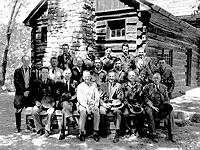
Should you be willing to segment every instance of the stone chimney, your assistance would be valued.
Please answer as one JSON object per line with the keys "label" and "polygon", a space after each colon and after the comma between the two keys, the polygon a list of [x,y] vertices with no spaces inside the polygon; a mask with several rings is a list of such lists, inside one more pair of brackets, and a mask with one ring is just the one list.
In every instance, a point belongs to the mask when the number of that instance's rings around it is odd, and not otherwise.
{"label": "stone chimney", "polygon": [[86,46],[89,44],[93,44],[94,42],[94,13],[95,15],[94,8],[94,0],[48,0],[48,12],[47,45],[46,52],[44,56],[43,61],[44,65],[49,65],[50,58],[53,56],[57,56],[61,54],[62,52],[63,51],[59,48],[64,44],[68,44],[70,48],[70,52],[74,55],[81,52],[77,52],[80,51],[84,51]]}

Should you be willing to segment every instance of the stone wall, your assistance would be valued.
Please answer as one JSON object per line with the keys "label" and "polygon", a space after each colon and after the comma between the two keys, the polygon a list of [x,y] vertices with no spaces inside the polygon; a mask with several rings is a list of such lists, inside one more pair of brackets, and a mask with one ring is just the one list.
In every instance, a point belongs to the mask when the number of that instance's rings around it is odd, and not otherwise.
{"label": "stone wall", "polygon": [[93,29],[94,25],[94,0],[49,0],[48,3],[48,23],[47,44],[46,52],[43,59],[44,66],[45,65],[49,65],[49,61],[50,59],[53,55],[57,56],[61,54],[62,53],[61,48],[60,50],[61,45],[66,43],[70,46],[70,50],[72,54],[76,54],[78,50],[79,51],[84,51],[86,46],[89,44],[93,44],[94,43],[93,39],[94,33]]}

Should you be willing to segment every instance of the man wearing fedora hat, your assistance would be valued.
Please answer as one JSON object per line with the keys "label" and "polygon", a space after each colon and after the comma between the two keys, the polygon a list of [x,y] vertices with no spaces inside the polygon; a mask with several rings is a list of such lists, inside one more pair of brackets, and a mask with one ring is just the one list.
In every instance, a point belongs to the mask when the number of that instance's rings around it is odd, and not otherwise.
{"label": "man wearing fedora hat", "polygon": [[76,93],[78,82],[75,80],[71,79],[72,75],[71,69],[69,68],[65,70],[64,69],[62,76],[63,74],[64,79],[61,81],[56,83],[57,88],[56,89],[56,93],[58,96],[58,107],[61,107],[62,111],[62,115],[61,124],[60,126],[61,130],[59,138],[59,140],[63,140],[65,137],[65,131],[67,122],[71,122],[74,127],[77,125],[77,124],[73,116],[73,113],[76,108],[77,97]]}
{"label": "man wearing fedora hat", "polygon": [[140,136],[141,134],[142,136],[142,126],[144,122],[143,110],[141,106],[142,104],[141,98],[140,98],[142,90],[142,86],[139,82],[135,82],[137,81],[137,76],[135,71],[132,70],[128,71],[128,77],[127,75],[128,81],[122,85],[122,87],[124,95],[124,104],[125,104],[123,113],[124,115],[126,127],[127,130],[126,131],[127,134],[132,134],[131,119],[129,116],[131,114],[135,115],[134,119],[134,123],[136,120],[135,126],[136,124],[136,130]]}
{"label": "man wearing fedora hat", "polygon": [[145,106],[144,105],[145,112],[148,122],[149,130],[152,141],[157,142],[158,142],[158,139],[156,135],[156,128],[159,124],[161,119],[167,119],[168,125],[167,124],[168,132],[168,139],[174,142],[173,135],[174,124],[173,115],[173,108],[170,103],[166,86],[160,83],[161,79],[161,76],[159,72],[154,72],[153,77],[152,76],[153,83],[151,83],[145,86],[143,91],[143,95]]}
{"label": "man wearing fedora hat", "polygon": [[[51,131],[50,129],[53,116],[54,112],[55,98],[55,90],[54,85],[55,87],[55,82],[49,78],[48,79],[49,72],[49,68],[47,67],[42,67],[41,70],[41,78],[38,79],[34,81],[32,90],[35,102],[35,105],[32,110],[32,114],[37,133],[42,136],[45,132],[45,136],[49,136]],[[44,110],[48,111],[47,112],[47,123],[45,126],[45,131],[44,131],[41,120],[39,114],[39,113]]]}
{"label": "man wearing fedora hat", "polygon": [[121,122],[121,117],[122,113],[121,108],[123,108],[124,104],[122,102],[123,97],[123,93],[121,88],[121,84],[117,83],[115,79],[116,77],[116,75],[114,71],[109,71],[108,74],[108,81],[101,85],[100,90],[100,107],[101,121],[103,136],[106,136],[107,128],[107,121],[106,114],[110,112],[114,114],[115,118],[115,127],[116,133],[113,142],[115,143],[119,141],[119,137]]}

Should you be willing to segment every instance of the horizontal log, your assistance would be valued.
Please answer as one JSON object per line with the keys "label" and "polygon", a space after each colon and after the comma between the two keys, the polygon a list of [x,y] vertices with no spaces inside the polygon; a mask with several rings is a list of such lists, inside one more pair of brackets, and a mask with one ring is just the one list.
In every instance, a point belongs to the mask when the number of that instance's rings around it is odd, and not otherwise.
{"label": "horizontal log", "polygon": [[175,87],[182,87],[186,86],[186,82],[185,79],[180,79],[182,80],[176,80],[175,83]]}
{"label": "horizontal log", "polygon": [[126,25],[126,34],[128,32],[137,33],[137,26],[135,25]]}
{"label": "horizontal log", "polygon": [[102,20],[103,21],[96,21],[96,28],[106,27],[106,21]]}
{"label": "horizontal log", "polygon": [[119,19],[124,19],[132,17],[137,16],[137,13],[135,12],[122,13],[120,14],[121,13],[110,14],[108,11],[108,13],[101,16],[96,16],[96,19],[97,21],[104,20]]}
{"label": "horizontal log", "polygon": [[184,65],[180,66],[177,66],[173,65],[172,69],[171,69],[174,75],[175,72],[181,73],[182,72],[186,72],[186,67],[185,69]]}
{"label": "horizontal log", "polygon": [[181,59],[183,60],[179,59],[173,59],[173,66],[186,66],[186,59]]}
{"label": "horizontal log", "polygon": [[167,49],[174,49],[175,47],[179,48],[179,46],[178,45],[168,44],[170,43],[160,41],[156,39],[151,38],[153,37],[148,36],[148,42],[147,46],[150,47],[160,50],[158,49],[164,49],[162,48]]}
{"label": "horizontal log", "polygon": [[126,40],[132,40],[136,41],[137,39],[137,34],[131,33],[127,33],[126,36]]}
{"label": "horizontal log", "polygon": [[[160,36],[153,33],[148,32],[147,34],[148,36],[148,41],[150,41],[151,46],[157,48],[164,48],[169,47],[167,48],[173,49],[184,52],[186,52],[186,48],[188,49],[193,48],[191,49],[195,49],[199,46],[192,44],[186,42],[171,38]],[[155,44],[151,42],[152,40],[156,43]],[[159,46],[162,45],[162,47]]]}
{"label": "horizontal log", "polygon": [[106,34],[107,31],[106,28],[102,28],[98,29],[97,27],[96,32],[96,34]]}
{"label": "horizontal log", "polygon": [[126,19],[126,22],[127,24],[132,23],[130,24],[134,23],[137,23],[138,19],[137,15],[136,17],[130,17]]}
{"label": "horizontal log", "polygon": [[169,30],[164,29],[162,26],[159,26],[155,24],[151,23],[150,23],[148,27],[148,32],[151,32],[161,36],[167,37],[175,39],[186,42],[192,44],[197,43],[197,37],[189,37],[189,35],[184,35],[177,32],[175,32],[169,29]]}
{"label": "horizontal log", "polygon": [[182,32],[182,34],[193,36],[193,35],[196,36],[200,36],[200,32],[198,32],[197,33],[196,28],[195,28],[187,23],[179,19],[172,15],[166,16],[160,13],[155,12],[152,10],[150,10],[151,14],[150,22],[156,22],[154,23],[158,24],[164,28],[173,30],[177,32]]}
{"label": "horizontal log", "polygon": [[179,73],[176,71],[178,73],[174,73],[175,81],[184,80],[186,79],[186,75],[185,72],[181,73]]}
{"label": "horizontal log", "polygon": [[187,55],[185,53],[179,52],[173,52],[173,59],[178,59],[182,60],[182,59],[186,60],[187,59]]}

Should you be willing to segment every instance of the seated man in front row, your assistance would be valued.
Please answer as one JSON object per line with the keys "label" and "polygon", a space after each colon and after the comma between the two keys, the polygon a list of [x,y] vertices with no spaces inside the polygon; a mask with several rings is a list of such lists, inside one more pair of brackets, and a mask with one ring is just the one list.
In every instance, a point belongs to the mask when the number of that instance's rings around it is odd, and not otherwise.
{"label": "seated man in front row", "polygon": [[93,115],[93,129],[94,131],[93,136],[94,140],[98,142],[99,140],[99,134],[98,136],[99,128],[100,117],[99,110],[99,93],[97,87],[97,86],[95,83],[91,82],[91,75],[89,71],[85,70],[84,72],[83,70],[83,80],[85,81],[78,85],[77,90],[77,101],[78,99],[77,106],[79,113],[80,111],[79,126],[80,133],[79,137],[80,141],[85,141],[85,133],[86,135],[85,129],[86,119],[88,115]]}
{"label": "seated man in front row", "polygon": [[145,86],[143,92],[143,96],[145,103],[145,107],[144,105],[146,115],[148,122],[149,130],[152,141],[157,142],[158,142],[158,139],[156,133],[156,126],[159,125],[160,121],[160,120],[168,118],[167,119],[168,136],[169,140],[170,140],[174,142],[173,135],[174,124],[173,117],[173,108],[170,104],[167,91],[167,87],[164,85],[160,83],[161,79],[161,75],[157,72],[155,72],[152,77],[153,83],[151,83]]}
{"label": "seated man in front row", "polygon": [[106,114],[110,112],[114,114],[115,118],[115,125],[116,133],[113,142],[116,143],[119,141],[120,128],[121,124],[121,118],[122,112],[121,110],[123,106],[122,100],[123,96],[123,93],[121,88],[121,84],[117,83],[115,79],[116,79],[116,75],[114,71],[109,71],[108,76],[108,81],[101,85],[100,90],[101,94],[100,99],[100,108],[101,120],[103,136],[106,136],[107,134],[107,121]]}
{"label": "seated man in front row", "polygon": [[135,122],[135,126],[137,133],[138,131],[139,136],[142,136],[142,128],[144,124],[144,115],[142,107],[141,92],[142,94],[142,83],[141,85],[138,81],[137,83],[137,75],[135,71],[134,70],[130,70],[129,72],[128,70],[128,77],[127,75],[128,81],[122,85],[122,87],[124,95],[124,104],[125,104],[123,113],[125,118],[126,132],[128,134],[132,134],[132,130],[131,121],[132,121],[129,115],[131,115],[131,114],[135,116],[133,121]]}
{"label": "seated man in front row", "polygon": [[[49,68],[47,67],[42,67],[41,70],[41,78],[40,78],[33,83],[33,88],[32,90],[35,102],[35,105],[32,110],[32,114],[37,133],[40,135],[42,135],[45,133],[45,136],[49,136],[51,131],[50,129],[53,116],[54,112],[55,100],[55,91],[54,87],[55,85],[54,81],[48,78],[49,72]],[[47,110],[47,123],[45,127],[45,132],[44,130],[42,126],[41,120],[39,114],[42,110]]]}
{"label": "seated man in front row", "polygon": [[75,105],[77,101],[76,89],[78,84],[78,82],[72,79],[71,80],[72,73],[70,67],[63,72],[63,75],[64,79],[60,82],[58,82],[56,83],[57,87],[56,94],[57,94],[59,98],[58,97],[59,103],[57,104],[61,107],[62,111],[62,117],[60,125],[61,131],[59,138],[59,140],[63,140],[65,137],[66,121],[70,121],[74,127],[76,126],[76,122],[72,115],[74,110],[75,110]]}

